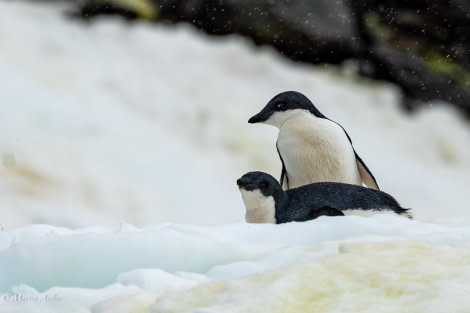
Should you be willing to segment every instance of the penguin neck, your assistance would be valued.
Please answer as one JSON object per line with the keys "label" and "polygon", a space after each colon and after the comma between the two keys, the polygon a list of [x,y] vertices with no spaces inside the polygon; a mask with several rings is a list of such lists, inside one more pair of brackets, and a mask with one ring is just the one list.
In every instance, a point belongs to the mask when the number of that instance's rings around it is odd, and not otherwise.
{"label": "penguin neck", "polygon": [[243,201],[245,205],[246,211],[245,218],[248,223],[276,223],[275,214],[276,209],[275,206],[275,200],[273,196],[266,196],[261,193],[260,190],[255,190],[249,191],[245,189],[241,188],[240,190],[242,195]]}
{"label": "penguin neck", "polygon": [[307,110],[303,109],[292,109],[294,110],[289,110],[281,112],[274,112],[269,119],[263,123],[268,124],[276,127],[280,129],[286,121],[293,117],[309,116],[314,117],[315,117],[312,113]]}

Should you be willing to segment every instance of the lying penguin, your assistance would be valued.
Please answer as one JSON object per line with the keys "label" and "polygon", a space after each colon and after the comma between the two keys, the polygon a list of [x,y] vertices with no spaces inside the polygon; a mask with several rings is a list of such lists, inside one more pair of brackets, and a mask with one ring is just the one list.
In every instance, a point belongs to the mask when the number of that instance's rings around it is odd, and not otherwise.
{"label": "lying penguin", "polygon": [[356,185],[331,182],[315,183],[284,191],[276,179],[267,173],[261,172],[249,172],[236,181],[241,193],[246,209],[246,222],[251,223],[274,223],[299,222],[314,219],[322,215],[333,216],[353,215],[368,216],[379,213],[392,213],[412,218],[409,209],[403,209],[392,196],[383,192]]}
{"label": "lying penguin", "polygon": [[364,184],[371,188],[379,190],[376,180],[369,169],[353,148],[351,139],[342,126],[323,115],[306,96],[298,92],[288,91],[276,95],[260,112],[249,119],[249,123],[265,123],[279,128],[279,132],[276,147],[282,163],[282,171],[280,183],[285,189],[289,189],[316,182],[339,182],[360,185]]}

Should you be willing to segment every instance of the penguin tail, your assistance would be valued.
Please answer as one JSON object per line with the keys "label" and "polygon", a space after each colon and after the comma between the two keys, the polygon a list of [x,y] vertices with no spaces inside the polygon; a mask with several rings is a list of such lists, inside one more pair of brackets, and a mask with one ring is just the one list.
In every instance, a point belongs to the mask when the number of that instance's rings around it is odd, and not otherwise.
{"label": "penguin tail", "polygon": [[413,215],[411,211],[410,212],[411,208],[398,208],[400,209],[396,210],[396,213],[404,217],[407,217],[409,219],[413,219]]}

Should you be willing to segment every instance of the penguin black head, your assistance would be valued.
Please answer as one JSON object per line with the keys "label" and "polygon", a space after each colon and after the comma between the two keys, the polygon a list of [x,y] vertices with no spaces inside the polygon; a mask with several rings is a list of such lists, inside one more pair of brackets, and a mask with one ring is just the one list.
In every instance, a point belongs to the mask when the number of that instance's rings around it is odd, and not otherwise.
{"label": "penguin black head", "polygon": [[276,211],[276,202],[285,193],[276,179],[267,173],[259,172],[249,172],[236,181],[241,193],[246,209],[246,220],[250,223],[276,223],[275,215]]}
{"label": "penguin black head", "polygon": [[295,91],[288,91],[279,94],[272,98],[264,108],[260,112],[249,119],[248,123],[264,123],[279,127],[286,119],[300,110],[307,111],[319,118],[326,118],[313,104],[305,95]]}
{"label": "penguin black head", "polygon": [[265,197],[273,196],[280,187],[280,186],[276,179],[267,173],[261,172],[255,171],[257,172],[250,172],[244,175],[239,179],[237,180],[237,184],[240,189],[244,189],[250,191],[259,190]]}

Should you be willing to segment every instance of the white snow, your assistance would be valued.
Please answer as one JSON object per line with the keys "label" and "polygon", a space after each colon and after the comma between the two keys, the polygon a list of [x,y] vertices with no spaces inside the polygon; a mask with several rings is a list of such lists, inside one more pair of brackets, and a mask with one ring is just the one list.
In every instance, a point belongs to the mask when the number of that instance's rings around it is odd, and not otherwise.
{"label": "white snow", "polygon": [[[210,38],[184,25],[166,26],[139,22],[130,24],[114,17],[86,23],[64,17],[65,5],[6,1],[0,3],[0,225],[5,229],[0,232],[0,312],[23,312],[270,312],[470,312],[470,209],[466,195],[470,178],[470,128],[450,107],[435,103],[410,116],[399,109],[399,94],[394,87],[366,80],[333,68],[321,69],[284,60],[269,48],[257,48],[237,36]],[[345,126],[358,152],[375,175],[380,187],[414,211],[415,221],[387,215],[368,217],[323,217],[310,222],[279,225],[253,225],[244,223],[245,209],[235,180],[250,170],[262,170],[279,177],[280,165],[275,148],[277,129],[263,125],[248,125],[248,118],[259,111],[276,93],[287,90],[299,90],[308,96],[324,114]]]}
{"label": "white snow", "polygon": [[[390,215],[378,215],[368,218],[355,216],[341,217],[322,217],[314,221],[276,225],[239,223],[208,227],[179,224],[160,224],[147,228],[136,228],[126,224],[119,230],[101,228],[77,230],[56,229],[50,225],[48,234],[35,225],[0,233],[0,241],[4,245],[0,253],[0,267],[3,271],[0,283],[0,302],[5,312],[16,312],[32,305],[47,312],[61,312],[66,307],[85,312],[118,312],[125,305],[130,313],[142,306],[150,312],[196,312],[198,307],[205,307],[211,312],[263,312],[262,308],[273,306],[272,311],[296,312],[302,306],[307,313],[313,308],[325,307],[325,312],[355,311],[362,312],[372,308],[385,312],[392,312],[401,305],[417,305],[423,307],[415,312],[424,312],[432,308],[438,312],[444,312],[449,306],[458,308],[455,312],[467,312],[470,308],[470,299],[460,296],[470,290],[470,226],[456,228],[424,223]],[[38,233],[36,237],[19,238],[18,233]],[[45,297],[61,299],[48,302]],[[435,298],[438,294],[440,302],[436,305]],[[24,300],[14,301],[16,295]]]}

